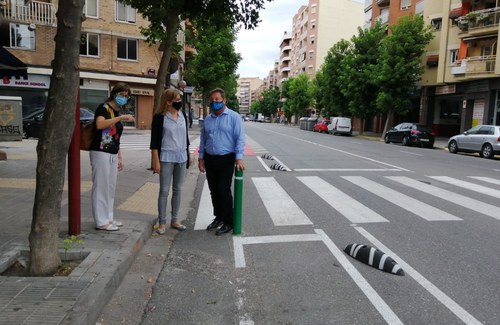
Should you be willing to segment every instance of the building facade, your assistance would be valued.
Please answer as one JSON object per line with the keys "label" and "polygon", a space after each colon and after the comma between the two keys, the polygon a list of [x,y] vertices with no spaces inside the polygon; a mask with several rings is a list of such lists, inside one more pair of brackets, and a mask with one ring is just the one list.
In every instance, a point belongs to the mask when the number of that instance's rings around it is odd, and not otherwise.
{"label": "building facade", "polygon": [[[115,0],[87,0],[84,9],[85,19],[82,24],[82,30],[80,52],[80,102],[82,107],[87,107],[93,110],[108,97],[110,91],[117,82],[126,82],[132,89],[132,98],[125,109],[136,117],[136,122],[131,125],[141,129],[150,129],[152,119],[154,87],[162,54],[157,45],[149,46],[138,28],[148,26],[149,22],[133,8]],[[27,79],[3,78],[0,84],[0,95],[9,96],[20,96],[23,100],[23,110],[33,107],[43,107],[46,102],[52,72],[51,65],[54,55],[55,42],[57,1],[53,0],[39,1],[7,0],[0,6],[0,43],[9,52],[27,65]],[[176,86],[181,77],[179,70],[172,75],[170,82]],[[178,41],[183,43],[183,32],[178,35]],[[184,61],[180,57],[179,62]]]}
{"label": "building facade", "polygon": [[243,116],[250,114],[250,109],[253,101],[258,100],[259,91],[264,83],[262,79],[255,77],[250,78],[242,78],[238,79],[237,95],[239,103],[239,113]]}

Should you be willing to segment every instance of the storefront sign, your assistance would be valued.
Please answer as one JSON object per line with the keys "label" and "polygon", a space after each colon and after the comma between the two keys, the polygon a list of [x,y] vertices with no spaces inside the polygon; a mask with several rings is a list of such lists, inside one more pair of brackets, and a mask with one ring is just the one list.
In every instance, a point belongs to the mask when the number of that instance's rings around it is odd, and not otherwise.
{"label": "storefront sign", "polygon": [[131,93],[132,95],[143,96],[154,96],[154,90],[150,89],[143,89],[135,88],[131,88]]}
{"label": "storefront sign", "polygon": [[27,88],[44,89],[48,89],[50,85],[50,77],[41,75],[29,75],[27,80],[22,80],[13,78],[11,79],[5,78],[0,82],[0,86],[5,87]]}
{"label": "storefront sign", "polygon": [[436,87],[435,92],[436,95],[451,94],[456,93],[456,85],[447,85],[443,86],[440,86]]}
{"label": "storefront sign", "polygon": [[472,127],[482,124],[483,119],[484,115],[485,100],[483,99],[476,99],[478,100],[474,100],[473,112],[472,121]]}

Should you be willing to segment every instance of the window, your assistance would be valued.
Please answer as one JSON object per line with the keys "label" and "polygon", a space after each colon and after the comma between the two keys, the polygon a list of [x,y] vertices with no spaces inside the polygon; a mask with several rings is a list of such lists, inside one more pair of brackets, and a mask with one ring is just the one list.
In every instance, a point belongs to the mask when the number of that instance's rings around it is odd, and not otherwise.
{"label": "window", "polygon": [[411,0],[401,0],[401,10],[408,9],[411,7]]}
{"label": "window", "polygon": [[83,33],[81,37],[80,51],[80,55],[87,56],[91,56],[98,57],[99,55],[99,35],[97,34],[87,33]]}
{"label": "window", "polygon": [[311,14],[312,14],[316,13],[317,9],[317,5],[315,4],[311,6]]}
{"label": "window", "polygon": [[138,45],[136,39],[132,39],[118,38],[117,43],[117,56],[119,59],[136,60],[137,60],[138,55],[137,54],[137,49]]}
{"label": "window", "polygon": [[85,3],[84,9],[84,13],[87,17],[98,18],[98,0],[86,0]]}
{"label": "window", "polygon": [[455,50],[450,50],[450,64],[455,64],[458,59],[458,55],[459,53],[458,49],[453,49]]}
{"label": "window", "polygon": [[309,51],[309,58],[311,61],[314,57],[314,51]]}
{"label": "window", "polygon": [[431,25],[434,31],[435,30],[441,30],[442,18],[436,18],[431,20]]}
{"label": "window", "polygon": [[121,1],[116,1],[116,20],[118,21],[131,23],[135,23],[136,21],[136,10],[129,5],[126,5],[119,2]]}
{"label": "window", "polygon": [[29,25],[25,24],[21,24],[11,23],[10,26],[10,47],[16,48],[27,49],[35,49],[35,34],[34,30],[30,30]]}

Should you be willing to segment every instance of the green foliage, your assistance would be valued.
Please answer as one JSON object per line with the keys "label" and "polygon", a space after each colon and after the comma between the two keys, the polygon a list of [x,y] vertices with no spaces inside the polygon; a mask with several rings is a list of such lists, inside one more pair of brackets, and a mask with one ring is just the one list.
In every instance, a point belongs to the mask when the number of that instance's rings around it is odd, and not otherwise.
{"label": "green foliage", "polygon": [[84,240],[74,235],[68,237],[63,240],[62,245],[65,251],[65,257],[66,255],[68,250],[70,250],[76,245],[82,245],[84,244]]}
{"label": "green foliage", "polygon": [[401,18],[398,24],[391,26],[391,34],[385,40],[380,52],[380,60],[376,82],[378,89],[376,101],[377,107],[381,113],[392,113],[403,115],[407,113],[411,107],[411,99],[416,92],[418,82],[424,70],[421,61],[421,57],[424,53],[425,48],[433,37],[430,26],[426,27],[422,17],[418,15],[405,16]]}
{"label": "green foliage", "polygon": [[284,89],[284,96],[286,99],[284,106],[283,106],[286,116],[289,117],[293,115],[297,115],[299,117],[306,115],[307,111],[310,107],[313,102],[314,91],[314,87],[312,82],[306,74],[301,74],[296,77],[291,78],[285,82]]}
{"label": "green foliage", "polygon": [[199,21],[194,23],[198,34],[193,46],[197,49],[197,54],[191,58],[187,63],[186,80],[189,84],[195,86],[203,95],[204,99],[209,91],[217,87],[225,90],[228,106],[234,109],[237,101],[236,95],[237,87],[237,77],[235,73],[241,57],[235,50],[233,44],[236,39],[236,31],[229,27],[220,27],[210,24],[206,26],[200,25]]}

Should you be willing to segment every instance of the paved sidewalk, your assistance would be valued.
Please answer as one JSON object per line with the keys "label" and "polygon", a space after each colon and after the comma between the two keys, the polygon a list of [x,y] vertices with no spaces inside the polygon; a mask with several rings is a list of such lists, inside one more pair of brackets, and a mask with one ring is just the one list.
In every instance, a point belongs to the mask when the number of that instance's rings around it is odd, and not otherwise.
{"label": "paved sidewalk", "polygon": [[[68,276],[42,277],[28,277],[0,276],[0,324],[96,324],[98,317],[114,294],[147,240],[150,238],[156,218],[158,187],[158,176],[147,170],[150,165],[150,150],[128,150],[123,152],[125,168],[118,176],[115,204],[115,219],[122,221],[125,225],[117,232],[107,232],[95,230],[91,212],[90,194],[91,182],[91,173],[88,153],[81,151],[81,228],[83,245],[76,245],[67,253],[78,257],[88,255],[81,264]],[[7,160],[0,162],[0,224],[0,273],[2,273],[17,261],[23,263],[28,255],[29,247],[28,236],[30,231],[35,190],[36,150],[37,140],[31,139],[15,142],[0,142],[0,150],[7,153]],[[63,194],[60,227],[61,254],[65,254],[61,241],[68,236],[67,190]],[[197,170],[191,168],[187,176],[185,192],[194,191],[198,174]],[[190,131],[190,139],[199,137],[199,129],[194,127]],[[134,133],[149,134],[149,131],[128,130],[129,134]],[[176,232],[171,232],[168,237],[167,243],[171,243]],[[168,248],[162,246],[162,254],[166,254]]]}

